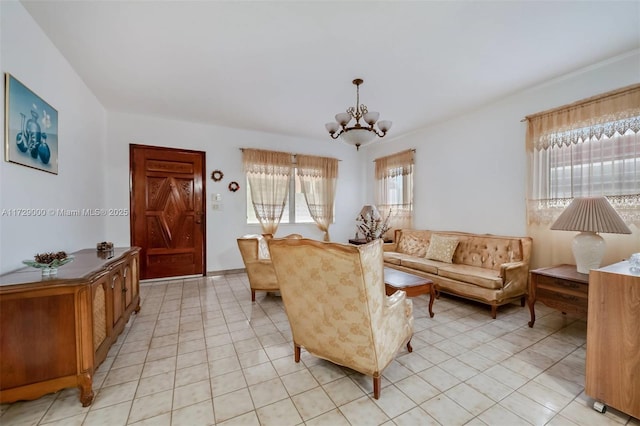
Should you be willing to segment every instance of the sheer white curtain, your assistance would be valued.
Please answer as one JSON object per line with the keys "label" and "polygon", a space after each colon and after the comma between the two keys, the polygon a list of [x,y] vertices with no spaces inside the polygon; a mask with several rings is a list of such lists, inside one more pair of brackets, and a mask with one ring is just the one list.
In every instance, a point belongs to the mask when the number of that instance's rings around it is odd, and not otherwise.
{"label": "sheer white curtain", "polygon": [[243,149],[243,165],[248,180],[255,213],[261,225],[263,233],[275,235],[282,216],[288,195],[290,178],[293,170],[291,158],[291,154],[287,153],[250,149]]}
{"label": "sheer white curtain", "polygon": [[334,218],[334,206],[335,196],[338,174],[338,160],[332,158],[309,156],[297,154],[296,160],[297,173],[310,214],[320,230],[324,231],[324,241],[330,241],[329,231],[329,227]]}
{"label": "sheer white curtain", "polygon": [[375,160],[375,178],[376,182],[375,195],[375,201],[380,214],[385,218],[390,215],[389,223],[390,229],[386,236],[393,235],[394,229],[409,228],[413,227],[413,184],[414,150],[408,150]]}

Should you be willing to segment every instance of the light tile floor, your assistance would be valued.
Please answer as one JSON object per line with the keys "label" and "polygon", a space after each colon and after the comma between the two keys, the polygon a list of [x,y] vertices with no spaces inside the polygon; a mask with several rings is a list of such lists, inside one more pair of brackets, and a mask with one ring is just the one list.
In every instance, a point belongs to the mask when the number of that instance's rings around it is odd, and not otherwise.
{"label": "light tile floor", "polygon": [[499,309],[497,320],[491,320],[488,307],[443,295],[434,305],[435,318],[428,318],[426,295],[414,299],[415,330],[412,354],[403,348],[384,373],[380,400],[373,400],[371,378],[311,356],[303,350],[301,363],[295,364],[287,318],[280,297],[259,292],[255,303],[251,302],[246,274],[168,281],[146,282],[141,285],[142,310],[134,315],[94,377],[95,402],[88,408],[80,406],[77,389],[68,389],[31,401],[0,405],[1,425],[278,425],[504,425],[640,425],[640,421],[610,408],[604,415],[591,409],[593,401],[584,394],[584,377],[586,324],[584,318],[567,317],[542,305],[537,306],[535,328],[528,328],[529,310],[512,304]]}

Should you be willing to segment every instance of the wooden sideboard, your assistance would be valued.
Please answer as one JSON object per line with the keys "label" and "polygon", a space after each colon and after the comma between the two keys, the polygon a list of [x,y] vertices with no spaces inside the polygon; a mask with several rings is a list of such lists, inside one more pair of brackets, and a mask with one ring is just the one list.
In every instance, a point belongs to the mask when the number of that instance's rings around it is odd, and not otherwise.
{"label": "wooden sideboard", "polygon": [[[589,301],[587,326],[586,359],[585,393],[600,402],[619,410],[636,418],[640,418],[640,325],[638,321],[640,317],[640,274],[631,274],[629,261],[624,261],[589,272]],[[602,411],[604,407],[594,404],[594,408]]]}
{"label": "wooden sideboard", "polygon": [[132,312],[140,310],[139,281],[139,247],[127,248],[117,248],[109,252],[99,252],[94,249],[87,249],[72,253],[74,260],[58,269],[57,276],[43,277],[40,270],[24,268],[0,276],[0,403],[35,399],[46,394],[70,387],[79,387],[81,404],[86,407],[92,403],[94,395],[92,384],[95,369],[104,361],[110,348],[124,328]]}

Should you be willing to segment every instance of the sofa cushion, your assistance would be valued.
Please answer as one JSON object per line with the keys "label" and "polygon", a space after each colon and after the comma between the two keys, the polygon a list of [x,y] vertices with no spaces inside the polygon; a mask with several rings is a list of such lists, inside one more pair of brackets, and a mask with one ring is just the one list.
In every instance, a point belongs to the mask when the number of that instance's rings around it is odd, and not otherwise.
{"label": "sofa cushion", "polygon": [[517,238],[488,235],[461,235],[459,238],[459,244],[452,263],[480,267],[488,269],[499,270],[501,264],[510,262],[523,261],[523,251],[521,239]]}
{"label": "sofa cushion", "polygon": [[407,255],[402,253],[394,252],[384,252],[383,255],[384,262],[387,263],[396,265],[400,265],[401,263],[401,259],[404,257],[409,256]]}
{"label": "sofa cushion", "polygon": [[435,234],[432,234],[430,244],[426,254],[427,259],[435,260],[448,263],[452,263],[452,259],[456,248],[458,245],[458,239],[454,237],[447,237]]}
{"label": "sofa cushion", "polygon": [[398,243],[397,250],[398,252],[419,257],[424,257],[427,251],[428,243],[417,235],[415,235],[408,233],[403,233]]}
{"label": "sofa cushion", "polygon": [[477,285],[489,289],[501,289],[503,285],[503,281],[500,276],[500,272],[492,269],[458,264],[453,264],[451,265],[444,265],[438,268],[438,275],[444,277],[452,279]]}
{"label": "sofa cushion", "polygon": [[400,265],[420,271],[436,274],[438,273],[438,267],[446,264],[442,262],[432,260],[423,258],[412,257],[410,258],[405,258],[401,259]]}

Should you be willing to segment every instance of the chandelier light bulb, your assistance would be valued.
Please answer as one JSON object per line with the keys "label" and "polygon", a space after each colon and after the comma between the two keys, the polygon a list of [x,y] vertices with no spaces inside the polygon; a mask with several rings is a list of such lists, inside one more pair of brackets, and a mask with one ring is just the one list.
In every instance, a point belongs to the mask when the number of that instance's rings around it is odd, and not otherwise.
{"label": "chandelier light bulb", "polygon": [[340,113],[336,114],[335,118],[339,125],[344,126],[346,126],[351,120],[351,115],[346,112],[342,112],[344,113]]}
{"label": "chandelier light bulb", "polygon": [[334,134],[335,133],[339,130],[339,126],[338,123],[334,122],[328,122],[330,123],[326,123],[325,126],[327,130],[330,134]]}
{"label": "chandelier light bulb", "polygon": [[370,125],[371,126],[375,124],[378,120],[379,116],[379,112],[366,112],[363,117],[366,123]]}
{"label": "chandelier light bulb", "polygon": [[392,121],[386,120],[382,120],[378,122],[378,126],[381,132],[382,131],[384,133],[388,132],[392,125]]}

